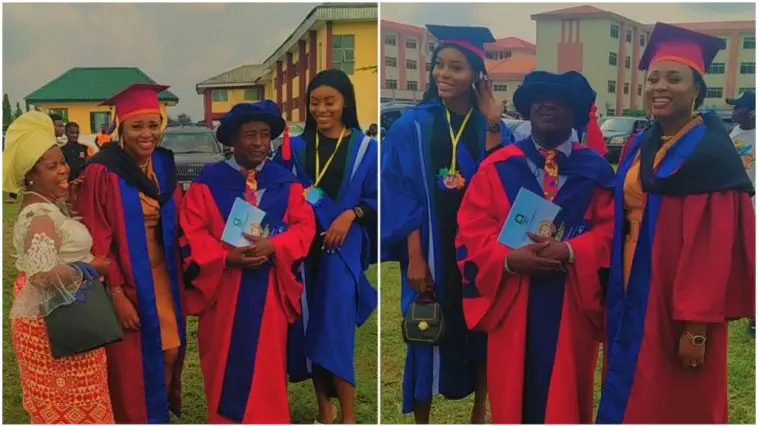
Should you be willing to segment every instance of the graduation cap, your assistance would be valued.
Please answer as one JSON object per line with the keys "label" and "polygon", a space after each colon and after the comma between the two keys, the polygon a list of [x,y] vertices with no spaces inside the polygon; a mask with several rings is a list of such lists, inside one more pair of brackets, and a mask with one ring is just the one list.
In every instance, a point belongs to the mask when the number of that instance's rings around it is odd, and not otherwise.
{"label": "graduation cap", "polygon": [[726,42],[722,39],[672,25],[658,22],[654,27],[647,46],[640,60],[639,69],[646,70],[656,63],[662,61],[675,61],[687,65],[695,70],[702,76],[715,57],[718,51],[726,48]]}
{"label": "graduation cap", "polygon": [[754,92],[750,91],[744,91],[739,94],[736,98],[730,98],[726,99],[726,103],[736,108],[736,109],[743,108],[748,108],[754,110],[756,106],[756,96]]}
{"label": "graduation cap", "polygon": [[484,45],[495,41],[490,29],[483,27],[450,26],[434,25],[426,25],[428,30],[440,43],[440,45],[455,45],[461,47],[470,51],[479,57],[485,60],[485,52]]}
{"label": "graduation cap", "polygon": [[127,118],[138,114],[161,113],[160,104],[157,94],[171,86],[161,85],[153,83],[134,83],[102,103],[101,106],[115,106],[117,119],[121,124]]}

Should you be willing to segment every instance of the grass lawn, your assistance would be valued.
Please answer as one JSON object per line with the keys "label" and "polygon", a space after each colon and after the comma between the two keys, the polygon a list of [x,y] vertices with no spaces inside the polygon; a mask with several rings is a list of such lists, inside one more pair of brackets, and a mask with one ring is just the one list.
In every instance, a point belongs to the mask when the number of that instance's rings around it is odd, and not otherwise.
{"label": "grass lawn", "polygon": [[[21,392],[17,367],[11,344],[10,327],[8,317],[12,301],[12,284],[16,274],[11,236],[13,224],[17,213],[17,205],[4,204],[3,213],[3,380],[3,424],[29,424],[29,419],[21,404]],[[372,316],[356,333],[356,373],[357,387],[356,404],[357,422],[367,424],[377,423],[377,337],[376,314]],[[202,377],[196,347],[196,320],[190,319],[188,329],[188,353],[185,362],[183,380],[183,416],[179,419],[173,418],[174,423],[201,424],[206,423],[206,408]],[[289,397],[291,414],[293,423],[312,424],[317,414],[317,405],[311,381],[290,385]],[[371,269],[369,276],[373,284],[376,285],[376,269]]]}
{"label": "grass lawn", "polygon": [[[386,424],[413,423],[413,414],[402,416],[402,377],[405,358],[405,349],[400,330],[400,296],[399,265],[395,263],[384,263],[381,272],[381,328],[381,387],[381,422]],[[729,379],[729,422],[739,424],[755,424],[755,342],[746,335],[746,321],[732,323],[729,341],[728,375]],[[431,423],[462,424],[470,422],[470,413],[473,402],[473,395],[465,399],[456,401],[448,401],[439,396],[434,398],[431,415]],[[595,399],[599,394],[600,369],[596,374]]]}

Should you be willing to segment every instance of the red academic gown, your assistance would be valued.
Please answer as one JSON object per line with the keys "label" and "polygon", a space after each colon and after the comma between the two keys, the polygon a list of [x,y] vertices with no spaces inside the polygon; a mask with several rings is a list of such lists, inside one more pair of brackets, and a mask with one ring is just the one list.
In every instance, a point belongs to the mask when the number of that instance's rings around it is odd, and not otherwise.
{"label": "red academic gown", "polygon": [[173,387],[167,392],[164,382],[164,372],[159,320],[156,308],[151,266],[146,251],[144,219],[137,189],[104,164],[113,164],[116,147],[106,152],[102,151],[93,158],[94,163],[87,165],[82,175],[84,179],[78,195],[78,210],[93,239],[93,256],[108,256],[111,262],[106,277],[106,283],[111,286],[119,286],[138,312],[141,324],[140,331],[125,331],[123,340],[107,346],[109,385],[116,423],[168,423],[169,409],[179,416],[181,409],[181,377],[185,348],[185,325],[183,299],[183,281],[178,242],[178,208],[181,204],[182,190],[177,184],[169,191],[169,176],[174,169],[173,154],[157,148],[151,160],[162,191],[172,193],[161,209],[162,244],[172,291],[181,345],[173,379]]}
{"label": "red academic gown", "polygon": [[296,320],[301,312],[302,283],[300,269],[316,230],[312,208],[304,201],[303,188],[289,171],[274,163],[268,163],[257,176],[259,188],[266,189],[259,205],[267,214],[279,217],[288,230],[270,238],[275,250],[272,265],[257,270],[244,272],[240,269],[225,267],[226,256],[231,247],[220,240],[234,199],[244,196],[245,177],[225,162],[207,167],[186,193],[180,215],[182,246],[188,284],[187,301],[189,315],[199,315],[198,346],[208,408],[208,423],[290,423],[287,394],[286,351],[288,324]]}
{"label": "red academic gown", "polygon": [[[625,236],[623,221],[624,196],[622,183],[648,132],[635,139],[620,162],[616,196],[616,231],[608,292],[606,362],[603,390],[598,410],[598,423],[727,423],[728,406],[727,363],[728,321],[755,315],[755,215],[749,192],[744,189],[681,195],[646,194],[646,210],[640,232],[628,286],[623,288],[622,244]],[[705,115],[705,123],[694,127],[672,147],[656,169],[656,177],[674,179],[682,170],[689,176],[681,181],[689,185],[700,176],[707,185],[732,174],[744,173],[739,157],[729,146],[730,141],[719,120]],[[708,323],[705,364],[696,368],[684,367],[676,355],[685,322]],[[745,175],[733,177],[731,187],[752,186]],[[694,161],[687,171],[687,161]]]}
{"label": "red academic gown", "polygon": [[[526,162],[526,155],[540,168],[544,163],[530,138],[497,151],[485,160],[472,180],[458,215],[459,231],[457,239],[459,264],[463,277],[463,307],[468,327],[488,332],[487,376],[493,423],[520,423],[529,421],[549,423],[591,423],[593,407],[593,382],[598,346],[602,336],[604,305],[599,270],[608,266],[613,227],[613,193],[611,189],[613,173],[606,161],[592,151],[575,144],[571,155],[559,164],[559,173],[573,174],[561,188],[555,200],[573,219],[566,215],[566,235],[574,253],[574,263],[566,266],[567,273],[540,283],[538,278],[507,274],[504,269],[504,260],[510,249],[496,240],[521,186],[538,194],[543,193]],[[552,334],[552,340],[532,335],[528,328],[544,328],[546,334]],[[543,318],[552,317],[552,331],[542,323]]]}

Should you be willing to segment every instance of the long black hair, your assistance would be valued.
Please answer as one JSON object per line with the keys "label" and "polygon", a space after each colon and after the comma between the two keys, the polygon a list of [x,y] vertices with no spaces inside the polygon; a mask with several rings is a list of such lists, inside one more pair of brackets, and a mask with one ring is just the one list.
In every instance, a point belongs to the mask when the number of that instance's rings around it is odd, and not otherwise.
{"label": "long black hair", "polygon": [[[358,120],[355,93],[352,83],[347,75],[342,71],[338,69],[328,69],[320,72],[312,79],[308,86],[306,94],[306,108],[310,103],[311,92],[321,86],[328,86],[338,91],[344,98],[343,110],[341,120],[344,125],[348,128],[355,129],[361,129]],[[314,139],[317,129],[316,120],[309,111],[306,115],[306,121],[303,136],[308,140]]]}
{"label": "long black hair", "polygon": [[[438,46],[433,52],[431,59],[431,68],[428,76],[429,86],[423,95],[422,103],[428,102],[439,101],[439,96],[438,89],[433,77],[433,73],[440,51],[446,48],[452,48],[457,50],[463,54],[467,59],[471,67],[473,72],[477,79],[480,74],[487,76],[487,72],[483,59],[470,50],[456,44],[446,43]],[[469,89],[472,101],[472,105],[478,105],[477,96],[473,89]]]}
{"label": "long black hair", "polygon": [[696,97],[695,108],[699,109],[702,105],[706,96],[707,88],[706,84],[702,76],[698,72],[691,68],[690,68],[692,72],[693,76],[694,84],[697,84],[699,87],[699,92]]}

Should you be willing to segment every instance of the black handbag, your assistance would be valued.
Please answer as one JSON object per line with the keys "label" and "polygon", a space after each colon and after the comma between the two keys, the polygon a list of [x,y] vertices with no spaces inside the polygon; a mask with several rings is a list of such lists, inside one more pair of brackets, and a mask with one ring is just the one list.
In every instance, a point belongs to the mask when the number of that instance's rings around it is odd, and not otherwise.
{"label": "black handbag", "polygon": [[76,295],[76,301],[71,304],[57,307],[45,317],[52,355],[55,359],[91,351],[123,339],[123,331],[117,318],[112,300],[104,284],[100,281],[97,273],[89,264],[77,262],[71,265],[83,272],[85,282],[80,288]]}
{"label": "black handbag", "polygon": [[442,310],[442,306],[432,297],[422,295],[411,303],[409,310],[402,321],[402,335],[405,342],[411,344],[423,344],[437,346],[441,343],[446,330],[446,326]]}

